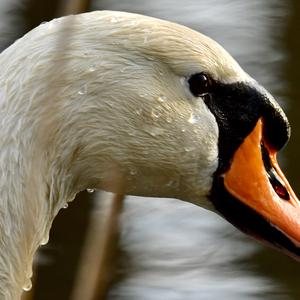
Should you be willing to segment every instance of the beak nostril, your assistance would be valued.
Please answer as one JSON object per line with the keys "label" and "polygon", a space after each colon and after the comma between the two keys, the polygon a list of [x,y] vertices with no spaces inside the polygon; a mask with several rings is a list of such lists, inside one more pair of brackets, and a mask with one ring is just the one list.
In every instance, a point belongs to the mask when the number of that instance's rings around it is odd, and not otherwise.
{"label": "beak nostril", "polygon": [[270,160],[269,154],[266,148],[262,142],[261,144],[261,148],[262,156],[265,168],[268,175],[268,178],[274,190],[279,197],[284,200],[290,200],[290,196],[287,190],[277,174],[276,170],[274,169]]}
{"label": "beak nostril", "polygon": [[284,199],[285,200],[290,200],[290,196],[287,190],[284,186],[280,181],[277,176],[274,169],[271,169],[268,173],[268,177],[271,184],[274,190],[280,198]]}

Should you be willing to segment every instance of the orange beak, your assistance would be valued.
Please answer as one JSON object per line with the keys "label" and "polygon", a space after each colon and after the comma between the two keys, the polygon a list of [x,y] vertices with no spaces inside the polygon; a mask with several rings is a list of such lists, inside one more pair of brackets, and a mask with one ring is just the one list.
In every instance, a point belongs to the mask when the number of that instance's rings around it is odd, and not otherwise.
{"label": "orange beak", "polygon": [[[276,241],[272,241],[272,237],[267,239],[264,237],[262,238],[284,251],[286,251],[291,255],[297,254],[298,258],[300,252],[291,250],[291,248],[296,249],[300,248],[300,203],[281,170],[277,162],[276,153],[263,137],[263,121],[260,119],[251,133],[245,139],[235,153],[230,168],[223,176],[225,189],[233,196],[263,218],[269,224],[272,229],[280,232],[279,234],[285,238],[292,247],[285,247],[283,243]],[[259,232],[255,232],[254,236],[260,239]]]}

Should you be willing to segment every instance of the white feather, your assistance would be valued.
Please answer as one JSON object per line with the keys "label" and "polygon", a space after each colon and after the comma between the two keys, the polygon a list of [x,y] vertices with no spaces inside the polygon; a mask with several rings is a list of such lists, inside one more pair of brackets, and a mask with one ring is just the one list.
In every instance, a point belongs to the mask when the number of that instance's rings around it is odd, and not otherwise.
{"label": "white feather", "polygon": [[19,299],[21,291],[31,273],[32,258],[36,250],[48,235],[51,224],[58,211],[80,191],[89,187],[136,195],[174,197],[208,207],[205,197],[211,188],[212,176],[218,165],[218,128],[215,119],[202,100],[191,95],[187,86],[187,79],[192,74],[205,71],[216,79],[226,83],[252,80],[222,47],[207,37],[180,25],[143,16],[117,12],[95,12],[57,19],[37,27],[0,54],[0,233],[0,299]]}

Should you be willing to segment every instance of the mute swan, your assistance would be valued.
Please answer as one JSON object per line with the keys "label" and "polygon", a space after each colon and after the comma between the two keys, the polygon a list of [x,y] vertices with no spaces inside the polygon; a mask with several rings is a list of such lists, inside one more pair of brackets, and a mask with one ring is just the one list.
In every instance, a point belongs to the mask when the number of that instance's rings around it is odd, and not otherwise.
{"label": "mute swan", "polygon": [[80,191],[91,187],[119,193],[148,196],[175,197],[218,212],[240,229],[296,257],[300,254],[300,210],[298,201],[276,162],[276,152],[284,146],[290,135],[289,123],[281,109],[269,93],[247,74],[224,49],[208,37],[180,25],[144,16],[120,12],[101,11],[60,18],[37,27],[0,54],[0,230],[0,299],[20,299],[22,287],[26,287],[30,276],[33,256],[40,244],[46,243],[51,224],[58,211]]}

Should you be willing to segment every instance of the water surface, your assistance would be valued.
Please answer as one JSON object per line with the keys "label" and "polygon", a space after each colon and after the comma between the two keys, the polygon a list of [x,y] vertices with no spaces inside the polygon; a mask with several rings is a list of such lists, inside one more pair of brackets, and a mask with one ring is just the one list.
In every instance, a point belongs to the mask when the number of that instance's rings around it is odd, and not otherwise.
{"label": "water surface", "polygon": [[[300,277],[300,265],[275,251],[262,246],[243,235],[217,216],[198,207],[172,199],[159,199],[128,197],[122,221],[122,234],[121,245],[123,256],[121,271],[123,275],[111,290],[110,299],[148,300],[241,299],[299,299],[300,293],[298,281]],[[299,161],[298,156],[300,144],[299,99],[300,41],[298,37],[300,14],[299,1],[284,2],[277,0],[270,1],[216,0],[189,0],[180,2],[173,0],[154,0],[150,1],[132,0],[103,0],[93,2],[94,9],[122,10],[141,13],[181,23],[204,33],[218,41],[236,58],[243,68],[267,88],[286,109],[293,128],[293,137],[281,160],[296,191],[300,193]],[[89,210],[92,206],[88,194],[82,194],[81,198],[60,214],[54,225],[49,244],[40,251],[36,299],[67,299],[71,288],[86,224]],[[0,19],[0,31],[15,35],[13,22],[9,28],[4,17]],[[0,11],[9,6],[12,2],[1,0]]]}

